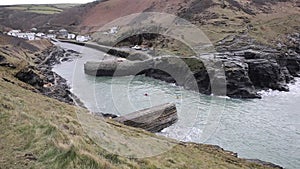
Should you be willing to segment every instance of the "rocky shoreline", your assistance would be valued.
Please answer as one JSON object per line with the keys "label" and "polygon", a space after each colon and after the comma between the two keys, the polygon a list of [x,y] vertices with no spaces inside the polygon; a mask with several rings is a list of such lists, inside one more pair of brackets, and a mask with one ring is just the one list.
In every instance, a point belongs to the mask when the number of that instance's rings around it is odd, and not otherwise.
{"label": "rocky shoreline", "polygon": [[[287,36],[287,42],[283,43],[278,42],[276,47],[271,47],[258,44],[250,40],[243,40],[242,37],[236,37],[228,41],[225,40],[216,46],[217,53],[214,53],[214,57],[222,62],[225,73],[226,79],[227,96],[234,98],[261,98],[257,91],[273,89],[272,90],[285,91],[285,92],[289,91],[288,83],[294,83],[294,77],[300,77],[300,33],[295,33]],[[208,70],[204,70],[201,68],[197,70],[192,70],[197,82],[200,93],[207,94],[212,94],[210,83],[211,79],[208,75],[213,73]],[[170,75],[158,70],[151,70],[146,72],[146,76],[148,76],[174,83],[176,81]],[[188,64],[192,69],[195,65]],[[199,60],[202,60],[201,55]],[[248,44],[244,45],[246,41]]]}
{"label": "rocky shoreline", "polygon": [[15,76],[15,77],[24,82],[32,86],[37,90],[34,92],[38,92],[44,95],[72,105],[77,105],[81,107],[85,107],[84,105],[77,96],[73,94],[70,90],[71,89],[67,81],[56,73],[52,71],[53,66],[62,62],[71,61],[75,58],[80,56],[78,52],[71,50],[65,50],[57,46],[53,46],[46,50],[41,53],[37,54],[36,55],[34,62],[37,66],[29,66],[19,71]]}
{"label": "rocky shoreline", "polygon": [[[135,54],[136,60],[128,57],[126,61],[119,62],[117,61],[87,62],[85,66],[85,73],[96,76],[121,76],[143,74],[150,77],[179,85],[208,95],[213,94],[218,95],[212,88],[219,85],[212,86],[210,82],[215,82],[226,83],[226,95],[232,98],[241,98],[245,99],[262,97],[257,93],[262,90],[269,90],[269,89],[288,92],[289,90],[288,83],[293,83],[295,77],[300,77],[300,34],[296,33],[287,36],[288,41],[284,43],[278,43],[276,47],[271,47],[258,44],[250,40],[241,39],[244,37],[235,37],[230,40],[223,39],[216,47],[217,52],[212,54],[214,57],[207,60],[206,55],[186,58],[178,56],[179,60],[174,57],[168,56],[164,56],[142,59],[139,57],[146,58],[139,54]],[[187,64],[196,81],[198,87],[192,87],[191,80],[185,68]],[[221,64],[224,71],[223,75],[217,75],[213,67],[219,65]],[[179,74],[186,77],[175,77]],[[244,41],[250,43],[245,46]],[[186,64],[181,64],[183,60]],[[203,64],[208,63],[208,65]]]}
{"label": "rocky shoreline", "polygon": [[[281,91],[289,91],[287,84],[290,83],[294,83],[295,79],[294,78],[300,76],[300,33],[295,33],[287,36],[287,41],[285,44],[278,42],[276,47],[269,47],[257,44],[250,42],[245,46],[241,47],[239,43],[234,42],[238,40],[233,39],[232,41],[222,42],[216,49],[221,52],[217,54],[217,57],[221,58],[226,65],[231,65],[225,67],[226,76],[236,74],[235,78],[229,78],[227,79],[229,83],[227,85],[228,88],[233,88],[234,84],[240,84],[242,81],[238,79],[244,79],[244,84],[246,91],[250,94],[254,87],[256,94],[258,90],[267,90],[269,89]],[[231,71],[235,66],[237,70],[240,70],[240,73],[236,71]],[[231,47],[231,51],[226,47],[223,46],[227,46]],[[245,73],[241,73],[242,72],[247,72]]]}

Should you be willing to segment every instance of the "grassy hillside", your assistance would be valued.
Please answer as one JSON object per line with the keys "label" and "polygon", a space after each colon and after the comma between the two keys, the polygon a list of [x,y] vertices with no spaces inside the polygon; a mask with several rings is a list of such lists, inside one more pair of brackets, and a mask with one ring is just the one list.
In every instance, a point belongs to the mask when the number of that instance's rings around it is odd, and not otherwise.
{"label": "grassy hillside", "polygon": [[[144,1],[134,0],[108,0],[110,1],[94,2],[76,6],[63,4],[61,5],[27,5],[4,7],[0,8],[0,28],[3,26],[13,28],[29,29],[35,27],[48,29],[63,28],[77,32],[88,33],[92,33],[98,30],[104,25],[121,17],[136,13],[145,12],[162,12],[176,15],[189,21],[204,31],[211,41],[215,44],[223,40],[230,40],[234,36],[246,36],[255,40],[259,43],[270,45],[276,44],[276,41],[282,40],[285,34],[299,32],[299,23],[300,13],[299,2],[295,0],[253,0],[249,1],[237,0],[173,0],[166,3],[162,0],[157,1],[155,0]],[[96,37],[97,42],[102,37]],[[55,14],[53,15],[43,15],[45,14]]]}
{"label": "grassy hillside", "polygon": [[[0,163],[1,168],[74,168],[189,168],[259,168],[269,168],[261,165],[248,162],[237,158],[230,153],[214,146],[190,143],[182,143],[152,134],[142,130],[128,127],[111,121],[94,117],[88,110],[64,103],[55,100],[42,95],[32,86],[22,82],[15,78],[15,74],[23,68],[28,66],[35,67],[32,61],[40,51],[32,45],[44,43],[44,48],[50,47],[46,42],[35,42],[30,44],[22,40],[10,39],[1,35],[0,38],[0,59],[1,57],[0,76]],[[142,158],[138,158],[130,151],[141,152],[169,149],[171,146],[171,149],[153,157]],[[120,156],[109,152],[109,146],[120,146],[114,149],[119,153],[128,153],[128,156]],[[147,140],[142,142],[130,142],[126,138],[147,138]],[[12,46],[12,42],[23,45]],[[102,133],[101,136],[94,133]],[[120,132],[124,137],[120,137]],[[15,66],[6,66],[10,64]],[[1,64],[5,62],[9,64]],[[37,68],[36,72],[40,72]],[[133,149],[131,145],[135,145]]]}
{"label": "grassy hillside", "polygon": [[[275,5],[269,2],[259,3],[262,1],[253,1],[253,3],[251,4],[236,7],[235,3],[228,3],[226,8],[222,8],[218,5],[212,6],[206,10],[203,14],[193,16],[195,17],[192,21],[194,24],[199,25],[201,29],[205,32],[212,42],[216,43],[222,40],[227,37],[236,35],[241,36],[247,36],[254,39],[258,42],[267,45],[274,45],[277,41],[282,39],[286,34],[292,33],[299,32],[299,28],[300,8],[296,4],[291,1],[282,2],[274,1]],[[246,11],[253,11],[249,12]]]}
{"label": "grassy hillside", "polygon": [[55,4],[53,5],[17,5],[9,6],[5,7],[6,9],[17,10],[25,12],[28,12],[42,14],[56,14],[61,12],[65,9],[67,9],[75,6],[79,4]]}
{"label": "grassy hillside", "polygon": [[[153,23],[151,20],[158,21],[164,17],[154,18],[141,17],[131,18],[134,21],[124,24],[120,21],[115,20],[131,14],[143,12],[162,12],[175,15],[187,20],[201,29],[214,45],[219,45],[219,42],[224,42],[236,40],[236,48],[254,45],[276,46],[277,42],[284,41],[287,34],[299,32],[300,12],[299,3],[293,0],[281,0],[267,1],[257,0],[253,1],[231,0],[178,0],[166,3],[159,1],[129,1],[112,0],[95,4],[91,4],[85,7],[81,6],[82,9],[80,17],[74,17],[78,14],[75,11],[67,10],[63,13],[71,19],[65,22],[69,23],[74,22],[78,30],[86,33],[91,32],[95,32],[92,36],[97,43],[104,43],[117,42],[109,39],[114,39],[115,35],[103,35],[103,32],[108,30],[113,26],[119,26],[119,31],[117,36],[127,33],[146,22]],[[163,48],[168,53],[173,53],[186,56],[187,55],[194,55],[184,48],[180,48],[182,44],[166,37],[160,37],[150,40],[145,40],[144,44],[150,43],[159,49]],[[52,20],[58,23],[63,23],[63,18]],[[116,21],[112,24],[107,24],[114,21]],[[140,41],[136,39],[132,41]]]}

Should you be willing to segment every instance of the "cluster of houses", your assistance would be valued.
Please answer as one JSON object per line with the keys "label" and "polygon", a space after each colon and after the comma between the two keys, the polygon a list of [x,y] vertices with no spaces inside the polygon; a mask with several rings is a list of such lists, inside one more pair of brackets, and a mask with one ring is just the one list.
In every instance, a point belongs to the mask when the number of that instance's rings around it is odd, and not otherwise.
{"label": "cluster of houses", "polygon": [[49,39],[64,39],[75,40],[79,42],[85,42],[91,40],[90,36],[86,35],[78,35],[71,33],[70,33],[65,29],[61,29],[57,31],[53,30],[48,30],[48,32],[46,33],[41,32],[35,33],[37,32],[37,28],[32,28],[31,31],[27,32],[23,32],[20,30],[12,30],[6,33],[7,35],[25,39],[30,40]]}

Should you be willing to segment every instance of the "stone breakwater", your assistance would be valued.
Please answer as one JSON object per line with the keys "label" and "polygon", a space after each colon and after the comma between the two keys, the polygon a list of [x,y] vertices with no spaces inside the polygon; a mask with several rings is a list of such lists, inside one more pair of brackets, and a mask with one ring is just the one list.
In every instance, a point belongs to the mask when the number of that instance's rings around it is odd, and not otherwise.
{"label": "stone breakwater", "polygon": [[[274,48],[264,49],[256,47],[255,49],[247,48],[239,50],[219,52],[208,56],[206,55],[195,57],[188,57],[164,56],[149,58],[140,53],[133,56],[129,55],[126,60],[115,60],[96,62],[87,62],[85,65],[85,73],[96,76],[121,76],[145,74],[147,76],[182,86],[188,89],[194,90],[204,94],[219,94],[224,92],[218,90],[212,90],[213,87],[226,82],[226,95],[233,98],[262,98],[257,92],[260,90],[267,90],[269,89],[283,91],[289,91],[287,83],[294,83],[294,77],[300,77],[300,36],[298,33],[288,36],[289,41],[284,48]],[[213,68],[222,66],[223,76]],[[197,88],[193,83],[191,77],[195,79]]]}

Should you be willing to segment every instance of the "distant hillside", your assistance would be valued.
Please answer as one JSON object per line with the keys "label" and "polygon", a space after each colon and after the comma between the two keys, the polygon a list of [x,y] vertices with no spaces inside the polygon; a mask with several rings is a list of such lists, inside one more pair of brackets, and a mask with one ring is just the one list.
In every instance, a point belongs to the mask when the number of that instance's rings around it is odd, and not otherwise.
{"label": "distant hillside", "polygon": [[174,0],[170,1],[160,0],[106,0],[104,1],[98,1],[69,8],[64,9],[62,12],[50,15],[38,13],[25,12],[21,10],[15,10],[4,8],[0,8],[0,28],[16,28],[29,29],[33,27],[37,27],[43,30],[65,28],[71,31],[77,32],[88,33],[94,32],[104,25],[116,19],[130,14],[144,12],[163,12],[173,14],[188,20],[192,23],[200,27],[207,35],[211,41],[215,43],[225,39],[229,40],[236,35],[245,35],[258,41],[265,44],[271,44],[283,38],[282,35],[290,33],[299,32],[300,5],[298,0]]}
{"label": "distant hillside", "polygon": [[145,1],[135,0],[109,0],[107,1],[90,3],[66,10],[52,19],[50,23],[54,25],[63,25],[68,26],[84,33],[97,31],[102,26],[120,17],[135,13],[146,12],[163,12],[176,15],[188,20],[202,29],[213,42],[218,42],[233,35],[246,34],[262,43],[270,44],[282,37],[279,36],[289,33],[299,32],[299,23],[300,13],[299,2],[295,0],[208,0],[174,0],[170,1],[158,0],[149,0]]}

